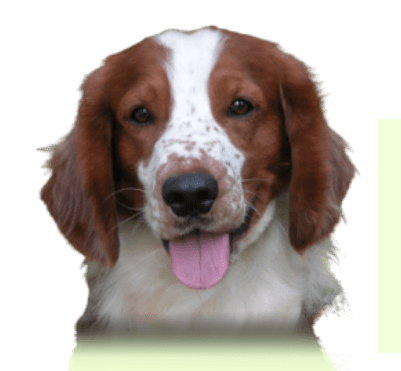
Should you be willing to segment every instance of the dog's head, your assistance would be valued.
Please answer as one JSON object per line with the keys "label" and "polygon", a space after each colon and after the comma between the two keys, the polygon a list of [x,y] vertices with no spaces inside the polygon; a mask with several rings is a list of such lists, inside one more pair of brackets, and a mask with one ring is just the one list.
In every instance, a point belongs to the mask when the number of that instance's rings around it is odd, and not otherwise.
{"label": "dog's head", "polygon": [[300,253],[331,233],[341,214],[341,205],[355,170],[346,155],[343,140],[328,127],[324,118],[318,92],[305,65],[291,56],[280,51],[275,44],[251,37],[209,27],[192,33],[169,31],[151,38],[106,59],[104,65],[89,76],[82,86],[83,94],[74,128],[64,141],[56,146],[49,164],[52,174],[41,195],[56,223],[72,245],[89,259],[111,268],[118,260],[119,244],[117,221],[119,216],[129,218],[141,213],[147,225],[171,255],[173,271],[180,281],[192,288],[208,288],[219,282],[227,270],[230,253],[235,253],[238,242],[253,233],[255,239],[261,228],[257,228],[276,196],[285,189],[289,190],[290,241],[294,249]]}

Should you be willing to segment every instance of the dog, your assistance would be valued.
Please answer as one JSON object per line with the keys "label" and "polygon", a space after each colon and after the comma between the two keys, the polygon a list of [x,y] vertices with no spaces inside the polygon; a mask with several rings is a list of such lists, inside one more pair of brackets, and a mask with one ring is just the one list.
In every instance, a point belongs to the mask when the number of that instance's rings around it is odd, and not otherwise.
{"label": "dog", "polygon": [[341,205],[356,171],[346,153],[347,143],[327,125],[322,109],[322,101],[312,75],[302,62],[280,50],[277,44],[214,27],[209,27],[192,32],[166,31],[107,58],[102,66],[87,77],[82,86],[83,94],[74,128],[60,143],[52,147],[48,166],[52,175],[41,191],[41,197],[61,232],[73,247],[84,255],[90,292],[87,309],[77,325],[78,334],[101,334],[162,329],[176,330],[225,329],[229,331],[256,330],[292,333],[310,333],[317,314],[341,292],[340,285],[330,272],[327,262],[335,251],[329,237],[342,215]]}

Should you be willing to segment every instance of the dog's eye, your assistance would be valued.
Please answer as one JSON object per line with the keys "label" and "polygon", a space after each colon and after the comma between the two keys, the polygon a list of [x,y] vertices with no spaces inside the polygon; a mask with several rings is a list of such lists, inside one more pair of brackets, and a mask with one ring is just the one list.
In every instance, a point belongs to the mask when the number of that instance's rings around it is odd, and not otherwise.
{"label": "dog's eye", "polygon": [[146,124],[153,123],[153,118],[148,110],[144,107],[138,107],[132,111],[129,117],[134,123],[142,125]]}
{"label": "dog's eye", "polygon": [[244,99],[238,99],[234,100],[230,107],[228,114],[230,116],[243,116],[247,114],[253,110],[254,108],[252,104],[248,101]]}

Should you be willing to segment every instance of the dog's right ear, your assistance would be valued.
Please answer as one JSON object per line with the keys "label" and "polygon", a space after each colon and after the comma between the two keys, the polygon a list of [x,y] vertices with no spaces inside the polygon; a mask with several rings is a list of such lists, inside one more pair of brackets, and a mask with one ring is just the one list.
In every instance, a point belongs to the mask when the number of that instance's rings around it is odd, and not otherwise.
{"label": "dog's right ear", "polygon": [[96,261],[103,266],[113,267],[119,256],[119,246],[112,166],[111,142],[112,128],[112,119],[108,108],[106,95],[107,65],[95,71],[87,78],[82,86],[83,96],[81,101],[75,126],[67,137],[60,143],[53,147],[52,155],[46,166],[52,171],[50,178],[41,191],[41,197],[62,233],[73,246],[90,260]]}

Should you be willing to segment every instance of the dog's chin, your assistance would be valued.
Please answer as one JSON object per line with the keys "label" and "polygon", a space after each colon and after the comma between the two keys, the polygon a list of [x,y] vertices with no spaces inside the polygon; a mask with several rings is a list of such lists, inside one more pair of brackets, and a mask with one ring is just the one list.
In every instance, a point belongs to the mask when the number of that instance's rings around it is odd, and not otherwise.
{"label": "dog's chin", "polygon": [[[230,231],[218,233],[215,234],[222,234],[227,233],[229,237],[230,254],[234,249],[234,242],[242,237],[248,230],[251,223],[255,208],[254,207],[257,198],[257,194],[253,199],[250,207],[248,207],[247,213],[241,225],[235,229]],[[203,228],[198,226],[192,228],[189,232],[182,233],[179,239],[191,236],[191,235],[210,234],[209,230]],[[169,240],[161,238],[164,247],[167,253],[169,253]],[[210,223],[205,223],[202,217],[198,219],[202,219],[202,224],[208,225]]]}

